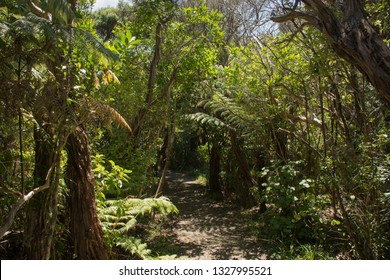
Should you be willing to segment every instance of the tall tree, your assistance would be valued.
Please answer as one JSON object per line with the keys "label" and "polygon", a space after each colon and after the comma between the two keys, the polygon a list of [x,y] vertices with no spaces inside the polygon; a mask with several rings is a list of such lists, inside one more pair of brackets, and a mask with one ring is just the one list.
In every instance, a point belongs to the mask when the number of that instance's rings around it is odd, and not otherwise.
{"label": "tall tree", "polygon": [[68,157],[67,159],[66,178],[67,184],[70,190],[70,224],[71,232],[76,254],[79,259],[109,259],[108,251],[104,244],[103,233],[96,211],[95,190],[95,184],[93,176],[88,137],[82,126],[79,126],[73,133],[69,135],[66,147]]}
{"label": "tall tree", "polygon": [[[78,125],[70,132],[66,145],[67,155],[67,163],[66,178],[67,184],[70,190],[70,228],[76,256],[81,259],[108,259],[109,255],[108,250],[104,243],[103,231],[96,211],[95,184],[93,177],[92,164],[89,148],[88,136],[82,124],[84,119],[72,116]],[[75,78],[74,67],[71,62],[74,47],[71,40],[68,51],[69,58],[68,65],[68,98],[76,99],[77,97],[73,89],[76,84]],[[68,0],[73,13],[76,13],[77,0]],[[71,36],[74,36],[72,30],[74,23],[72,19],[67,22],[71,29]],[[73,109],[77,110],[77,107]]]}

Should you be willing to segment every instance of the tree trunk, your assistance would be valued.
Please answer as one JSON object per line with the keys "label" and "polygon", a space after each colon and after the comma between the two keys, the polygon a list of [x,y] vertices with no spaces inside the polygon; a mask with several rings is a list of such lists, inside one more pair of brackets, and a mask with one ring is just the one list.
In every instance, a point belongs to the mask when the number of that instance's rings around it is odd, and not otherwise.
{"label": "tree trunk", "polygon": [[173,123],[171,123],[167,129],[167,145],[165,151],[165,159],[163,167],[162,172],[157,189],[155,196],[156,197],[160,196],[162,193],[167,184],[167,180],[166,177],[171,163],[172,157],[174,140],[175,136],[175,128]]}
{"label": "tree trunk", "polygon": [[[49,191],[45,191],[38,194],[27,204],[23,241],[23,250],[24,258],[32,260],[42,260],[50,258],[50,241],[51,239],[50,234],[52,234],[49,229],[51,193]],[[34,132],[35,148],[35,158],[34,181],[34,186],[44,185],[47,174],[52,164],[52,148],[39,131],[36,128]]]}
{"label": "tree trunk", "polygon": [[233,152],[237,161],[240,170],[240,174],[243,184],[242,183],[243,188],[240,190],[239,195],[242,206],[247,207],[253,206],[254,200],[250,192],[250,187],[256,186],[257,182],[253,178],[250,173],[249,165],[247,161],[246,156],[240,147],[238,141],[237,135],[235,131],[229,128],[229,133]]}
{"label": "tree trunk", "polygon": [[278,128],[272,127],[272,137],[274,142],[275,150],[277,157],[283,162],[287,162],[288,156],[287,143],[288,139],[286,133],[277,129]]}
{"label": "tree trunk", "polygon": [[109,254],[104,242],[103,233],[96,210],[96,205],[94,189],[95,183],[93,178],[92,165],[89,148],[89,143],[87,135],[83,128],[79,126],[73,133],[69,135],[66,147],[68,155],[66,173],[66,182],[70,190],[70,222],[71,234],[73,239],[76,257],[80,259],[109,259]]}
{"label": "tree trunk", "polygon": [[[260,202],[258,210],[258,213],[261,214],[266,212],[267,208],[265,197],[265,187],[262,185],[267,181],[266,177],[257,176],[257,185],[260,198]],[[259,147],[257,153],[256,157],[255,168],[256,172],[261,172],[262,170],[266,165],[266,161],[265,154],[262,147]]]}
{"label": "tree trunk", "polygon": [[211,152],[209,166],[209,172],[208,193],[213,196],[217,197],[221,197],[222,193],[220,179],[221,166],[220,165],[220,149],[218,144],[216,143],[212,144]]}
{"label": "tree trunk", "polygon": [[157,68],[161,58],[161,54],[162,36],[164,26],[162,22],[158,22],[156,27],[155,36],[155,41],[153,57],[150,63],[149,75],[146,94],[144,102],[145,104],[145,108],[141,108],[135,118],[133,126],[133,136],[137,141],[140,136],[145,118],[153,101],[154,90],[156,85],[155,85],[157,77]]}

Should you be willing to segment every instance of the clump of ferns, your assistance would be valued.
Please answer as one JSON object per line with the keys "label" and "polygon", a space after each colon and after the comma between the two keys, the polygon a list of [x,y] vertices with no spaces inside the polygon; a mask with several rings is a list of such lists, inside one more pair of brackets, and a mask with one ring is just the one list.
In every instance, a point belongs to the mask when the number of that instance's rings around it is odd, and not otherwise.
{"label": "clump of ferns", "polygon": [[147,249],[147,244],[143,240],[138,232],[150,222],[159,219],[165,219],[171,215],[178,213],[178,210],[168,198],[164,197],[157,198],[148,198],[144,199],[134,198],[127,198],[119,200],[109,200],[101,201],[98,209],[99,215],[107,243],[113,251],[124,256],[131,253],[131,258],[140,259],[146,259],[151,258],[151,250]]}

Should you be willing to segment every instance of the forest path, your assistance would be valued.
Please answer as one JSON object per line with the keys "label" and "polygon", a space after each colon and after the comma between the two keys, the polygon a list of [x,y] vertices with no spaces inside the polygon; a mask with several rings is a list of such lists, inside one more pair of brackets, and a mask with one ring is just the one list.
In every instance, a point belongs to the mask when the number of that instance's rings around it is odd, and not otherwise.
{"label": "forest path", "polygon": [[182,173],[175,173],[173,172],[169,174],[167,187],[164,191],[164,195],[168,197],[176,206],[179,210],[179,215],[175,217],[164,229],[164,233],[176,248],[175,252],[178,258],[187,259],[219,260],[230,259],[228,260],[238,259],[242,260],[249,259],[266,259],[266,253],[261,249],[259,244],[246,228],[244,219],[239,209],[235,207],[211,199],[204,195],[204,187],[200,185],[193,179]]}

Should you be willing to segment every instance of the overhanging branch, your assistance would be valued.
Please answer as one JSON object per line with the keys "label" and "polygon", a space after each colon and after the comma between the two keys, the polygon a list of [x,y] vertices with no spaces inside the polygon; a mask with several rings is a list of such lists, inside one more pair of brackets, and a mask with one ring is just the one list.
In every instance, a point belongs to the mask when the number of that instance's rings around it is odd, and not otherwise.
{"label": "overhanging branch", "polygon": [[318,18],[311,14],[298,11],[291,9],[284,9],[289,11],[289,13],[283,15],[279,15],[271,17],[271,20],[278,23],[282,23],[284,22],[291,21],[294,19],[301,19],[305,20],[305,23],[314,26],[318,28],[320,27],[320,21]]}

